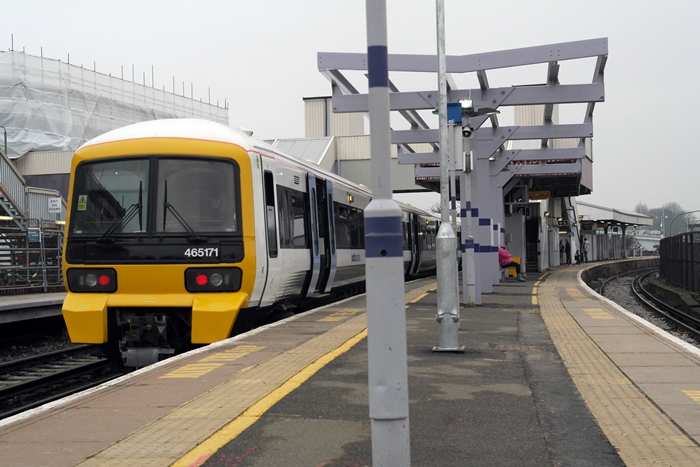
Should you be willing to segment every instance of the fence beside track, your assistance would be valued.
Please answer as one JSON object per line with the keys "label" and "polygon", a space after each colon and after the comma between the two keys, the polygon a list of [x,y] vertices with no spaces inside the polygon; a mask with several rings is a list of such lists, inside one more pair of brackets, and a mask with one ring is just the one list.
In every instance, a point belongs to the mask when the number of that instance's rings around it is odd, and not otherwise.
{"label": "fence beside track", "polygon": [[669,237],[663,238],[660,243],[660,276],[669,283],[689,291],[700,292],[700,232],[688,232]]}

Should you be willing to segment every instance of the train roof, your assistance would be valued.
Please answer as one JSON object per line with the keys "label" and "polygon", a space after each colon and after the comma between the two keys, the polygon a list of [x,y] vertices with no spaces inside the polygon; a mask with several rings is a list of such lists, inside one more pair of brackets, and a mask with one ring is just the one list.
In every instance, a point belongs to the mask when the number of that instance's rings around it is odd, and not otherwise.
{"label": "train roof", "polygon": [[[179,138],[221,142],[237,145],[247,151],[263,152],[277,156],[295,164],[300,165],[314,172],[323,174],[324,177],[339,181],[371,196],[371,191],[364,186],[343,178],[312,163],[295,157],[263,141],[253,137],[247,133],[213,121],[191,118],[175,118],[146,121],[129,125],[110,131],[90,140],[81,146],[78,150],[86,147],[120,141],[149,138]],[[435,215],[418,207],[395,200],[403,210],[417,213],[427,217]]]}
{"label": "train roof", "polygon": [[208,120],[189,118],[177,118],[175,119],[165,119],[146,121],[125,126],[105,133],[90,140],[81,146],[78,151],[85,147],[119,141],[147,138],[179,138],[221,142],[235,144],[247,150],[251,150],[259,141],[245,133],[222,124]]}

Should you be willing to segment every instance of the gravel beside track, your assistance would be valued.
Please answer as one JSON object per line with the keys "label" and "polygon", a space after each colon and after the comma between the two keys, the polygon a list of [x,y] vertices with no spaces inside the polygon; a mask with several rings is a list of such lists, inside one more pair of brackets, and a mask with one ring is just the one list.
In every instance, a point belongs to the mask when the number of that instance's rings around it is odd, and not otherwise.
{"label": "gravel beside track", "polygon": [[[659,317],[654,313],[647,310],[646,306],[639,302],[633,294],[631,290],[634,276],[630,275],[609,282],[605,287],[605,291],[604,296],[627,310],[684,341],[700,348],[700,344],[696,339]],[[600,284],[589,284],[597,293],[598,291]]]}
{"label": "gravel beside track", "polygon": [[74,346],[67,337],[48,336],[43,338],[35,338],[31,341],[26,341],[11,343],[0,343],[0,362],[11,361],[42,354],[57,350],[69,348]]}

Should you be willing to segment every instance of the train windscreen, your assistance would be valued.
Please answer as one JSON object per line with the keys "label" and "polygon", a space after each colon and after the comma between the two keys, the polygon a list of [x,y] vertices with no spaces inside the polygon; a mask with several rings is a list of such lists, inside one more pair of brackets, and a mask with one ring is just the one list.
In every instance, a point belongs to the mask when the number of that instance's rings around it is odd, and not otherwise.
{"label": "train windscreen", "polygon": [[[78,166],[75,176],[70,230],[72,234],[95,234],[107,237],[145,234],[152,231],[157,234],[200,233],[239,233],[240,229],[238,170],[234,162],[228,160],[159,156],[83,163]],[[151,203],[155,203],[155,209],[149,209]]]}

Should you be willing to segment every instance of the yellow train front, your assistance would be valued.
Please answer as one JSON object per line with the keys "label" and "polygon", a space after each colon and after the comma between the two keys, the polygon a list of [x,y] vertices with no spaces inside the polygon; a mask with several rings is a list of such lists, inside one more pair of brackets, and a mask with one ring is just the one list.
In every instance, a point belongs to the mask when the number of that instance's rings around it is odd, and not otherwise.
{"label": "yellow train front", "polygon": [[255,284],[255,233],[252,164],[253,158],[233,130],[210,122],[183,119],[178,120],[146,122],[110,132],[87,143],[76,152],[72,164],[70,187],[71,196],[64,248],[63,265],[67,291],[63,313],[72,342],[100,344],[104,354],[127,367],[141,367],[176,353],[193,344],[206,344],[229,337],[240,309],[247,307]]}

